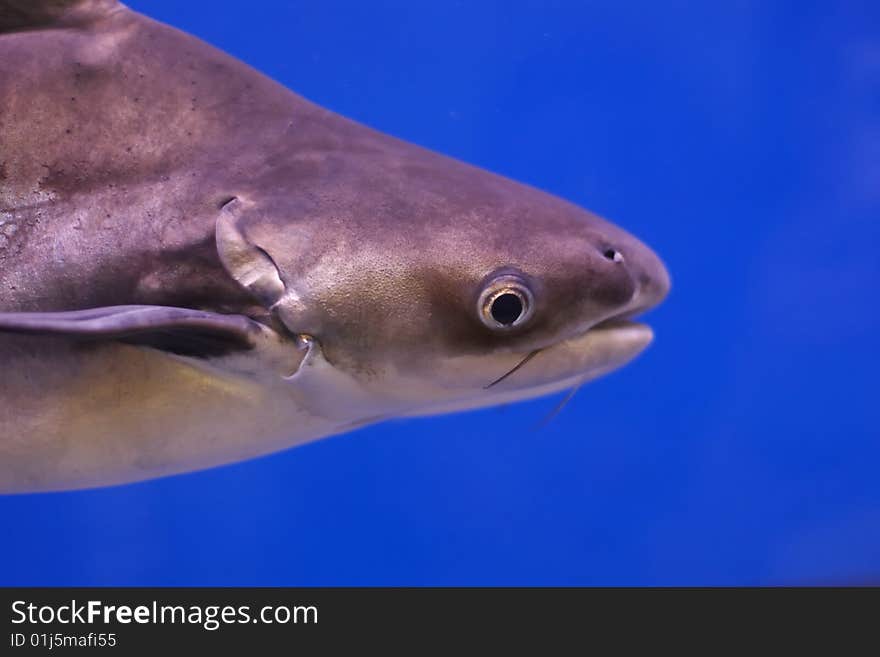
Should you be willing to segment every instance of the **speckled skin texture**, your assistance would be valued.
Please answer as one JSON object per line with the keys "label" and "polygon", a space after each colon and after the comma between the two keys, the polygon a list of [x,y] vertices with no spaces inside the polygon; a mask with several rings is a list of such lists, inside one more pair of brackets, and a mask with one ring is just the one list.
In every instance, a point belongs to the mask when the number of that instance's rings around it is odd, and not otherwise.
{"label": "speckled skin texture", "polygon": [[[273,345],[221,358],[181,358],[156,349],[54,337],[0,335],[0,490],[38,490],[117,483],[234,461],[398,414],[453,410],[549,392],[594,377],[631,359],[651,338],[645,327],[589,329],[604,320],[633,314],[659,303],[670,285],[663,265],[649,249],[623,230],[558,198],[368,129],[321,108],[192,37],[106,1],[31,3],[0,0],[0,311],[46,312],[128,304],[156,304],[244,315],[265,324]],[[285,294],[268,302],[249,292],[219,258],[214,230],[222,208],[234,197],[233,220],[244,241],[277,269]],[[501,273],[514,273],[527,283],[536,299],[532,320],[511,331],[492,331],[479,320],[476,301],[483,287]],[[316,367],[303,367],[295,335],[310,335],[321,348]],[[544,351],[496,390],[483,388],[537,348]],[[606,257],[610,248],[623,255],[622,263]]]}

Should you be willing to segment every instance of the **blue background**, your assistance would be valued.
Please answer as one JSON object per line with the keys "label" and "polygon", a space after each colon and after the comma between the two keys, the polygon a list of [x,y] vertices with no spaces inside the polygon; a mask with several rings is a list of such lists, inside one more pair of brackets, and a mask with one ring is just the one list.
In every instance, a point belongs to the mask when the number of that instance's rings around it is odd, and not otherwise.
{"label": "blue background", "polygon": [[0,498],[0,584],[746,584],[880,582],[880,405],[877,398],[880,252],[880,5],[874,2],[501,1],[195,2],[131,0],[130,5],[227,50],[311,99],[372,126],[557,193],[613,219],[655,247],[673,272],[674,290],[667,302],[650,316],[658,340],[635,364],[586,387],[547,427],[532,429],[557,403],[551,398],[468,414],[384,424],[247,463],[180,477],[103,490]]}

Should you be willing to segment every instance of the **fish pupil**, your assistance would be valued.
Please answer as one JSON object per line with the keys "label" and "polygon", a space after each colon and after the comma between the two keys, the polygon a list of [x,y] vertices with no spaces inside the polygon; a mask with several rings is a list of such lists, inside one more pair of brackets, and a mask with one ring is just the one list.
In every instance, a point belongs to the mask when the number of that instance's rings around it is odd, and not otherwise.
{"label": "fish pupil", "polygon": [[494,320],[500,324],[507,326],[511,325],[516,322],[522,314],[523,310],[523,303],[520,297],[516,293],[509,292],[500,295],[492,302],[491,309],[491,314]]}

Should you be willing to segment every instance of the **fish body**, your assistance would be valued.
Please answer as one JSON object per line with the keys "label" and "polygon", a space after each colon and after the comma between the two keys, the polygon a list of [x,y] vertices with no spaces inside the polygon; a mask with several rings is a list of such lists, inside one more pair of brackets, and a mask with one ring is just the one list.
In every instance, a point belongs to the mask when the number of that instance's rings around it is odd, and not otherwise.
{"label": "fish body", "polygon": [[654,252],[623,230],[564,200],[367,128],[313,104],[228,55],[188,35],[107,0],[0,0],[0,492],[43,491],[117,484],[238,461],[392,417],[447,412],[507,402],[577,386],[629,361],[651,341],[651,330],[629,318],[659,303],[669,288],[668,274]]}

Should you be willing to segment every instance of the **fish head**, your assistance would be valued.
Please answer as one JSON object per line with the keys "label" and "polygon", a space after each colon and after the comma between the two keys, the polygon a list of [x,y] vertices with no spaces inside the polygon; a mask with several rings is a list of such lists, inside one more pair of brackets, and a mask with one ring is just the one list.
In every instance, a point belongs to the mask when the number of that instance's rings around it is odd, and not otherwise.
{"label": "fish head", "polygon": [[307,379],[323,381],[310,392],[314,407],[362,414],[428,414],[485,406],[543,395],[574,386],[622,366],[652,342],[652,329],[631,319],[661,302],[669,290],[669,275],[654,251],[623,229],[578,206],[534,188],[401,142],[382,142],[350,147],[343,164],[297,181],[297,203],[280,200],[269,214],[277,219],[253,223],[247,234],[270,256],[285,290],[271,306],[288,330],[301,337],[311,356],[290,381],[305,388]]}

